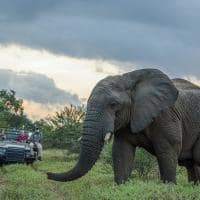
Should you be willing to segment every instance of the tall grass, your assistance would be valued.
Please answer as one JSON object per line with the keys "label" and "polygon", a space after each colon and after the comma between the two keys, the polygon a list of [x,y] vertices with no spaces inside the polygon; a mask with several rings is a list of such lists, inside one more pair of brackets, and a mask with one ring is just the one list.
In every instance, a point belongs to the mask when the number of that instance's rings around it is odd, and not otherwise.
{"label": "tall grass", "polygon": [[75,181],[66,183],[55,182],[47,180],[45,172],[50,171],[65,171],[74,166],[78,158],[78,154],[70,154],[62,150],[48,150],[44,151],[43,161],[34,163],[33,165],[18,164],[3,166],[0,170],[0,200],[52,200],[80,200],[78,199],[87,200],[124,200],[128,199],[137,200],[195,200],[200,199],[200,187],[187,182],[185,171],[181,168],[178,169],[177,176],[177,184],[163,184],[159,179],[156,173],[151,171],[149,172],[152,176],[145,173],[141,175],[138,170],[134,170],[129,181],[123,185],[116,185],[113,181],[113,175],[110,157],[110,148],[109,146],[105,148],[100,159],[88,174],[81,178]]}

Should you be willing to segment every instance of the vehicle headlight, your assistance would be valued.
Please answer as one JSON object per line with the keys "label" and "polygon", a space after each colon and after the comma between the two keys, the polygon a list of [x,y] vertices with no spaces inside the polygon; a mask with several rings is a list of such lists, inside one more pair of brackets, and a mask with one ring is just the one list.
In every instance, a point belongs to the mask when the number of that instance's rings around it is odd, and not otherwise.
{"label": "vehicle headlight", "polygon": [[32,154],[30,152],[26,152],[26,157],[28,157]]}
{"label": "vehicle headlight", "polygon": [[32,157],[32,156],[31,152],[27,151],[26,153],[26,157]]}

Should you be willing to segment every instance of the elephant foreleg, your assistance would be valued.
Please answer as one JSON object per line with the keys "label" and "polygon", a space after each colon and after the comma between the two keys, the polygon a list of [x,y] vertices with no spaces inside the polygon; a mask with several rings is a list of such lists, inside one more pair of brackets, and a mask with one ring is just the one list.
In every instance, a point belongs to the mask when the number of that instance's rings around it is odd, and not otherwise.
{"label": "elephant foreleg", "polygon": [[128,141],[124,135],[120,136],[119,135],[114,137],[113,147],[112,152],[113,163],[114,177],[116,183],[119,184],[120,184],[126,181],[129,177],[131,173],[133,168],[133,164],[135,152],[135,147]]}
{"label": "elephant foreleg", "polygon": [[176,152],[170,144],[166,141],[160,141],[160,143],[156,144],[155,147],[156,154],[159,166],[160,171],[161,179],[163,182],[172,182],[176,183],[176,169],[178,161],[177,157],[177,153]]}

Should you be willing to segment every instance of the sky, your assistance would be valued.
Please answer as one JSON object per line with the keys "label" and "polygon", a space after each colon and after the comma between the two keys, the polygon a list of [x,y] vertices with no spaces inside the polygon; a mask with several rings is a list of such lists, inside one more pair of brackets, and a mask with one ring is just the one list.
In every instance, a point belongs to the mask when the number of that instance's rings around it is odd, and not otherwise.
{"label": "sky", "polygon": [[146,1],[142,0],[117,0],[119,1],[109,0],[96,1],[88,0],[58,0],[60,1],[50,0],[35,1],[29,0],[7,0],[0,3],[0,88],[14,88],[18,96],[25,99],[25,111],[34,118],[43,117],[48,113],[53,113],[59,106],[72,103],[78,105],[87,99],[92,89],[99,80],[109,75],[119,74],[137,69],[148,68],[159,68],[171,77],[181,77],[186,78],[200,85],[200,21],[200,1],[196,0],[170,0],[166,1],[154,0],[150,0]]}

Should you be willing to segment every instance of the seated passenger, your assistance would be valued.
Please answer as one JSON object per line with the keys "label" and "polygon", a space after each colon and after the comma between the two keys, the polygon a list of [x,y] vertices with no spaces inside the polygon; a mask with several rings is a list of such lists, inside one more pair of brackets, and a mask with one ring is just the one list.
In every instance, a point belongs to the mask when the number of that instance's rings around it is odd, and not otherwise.
{"label": "seated passenger", "polygon": [[17,136],[16,140],[19,142],[21,142],[26,143],[28,139],[28,135],[23,129]]}

